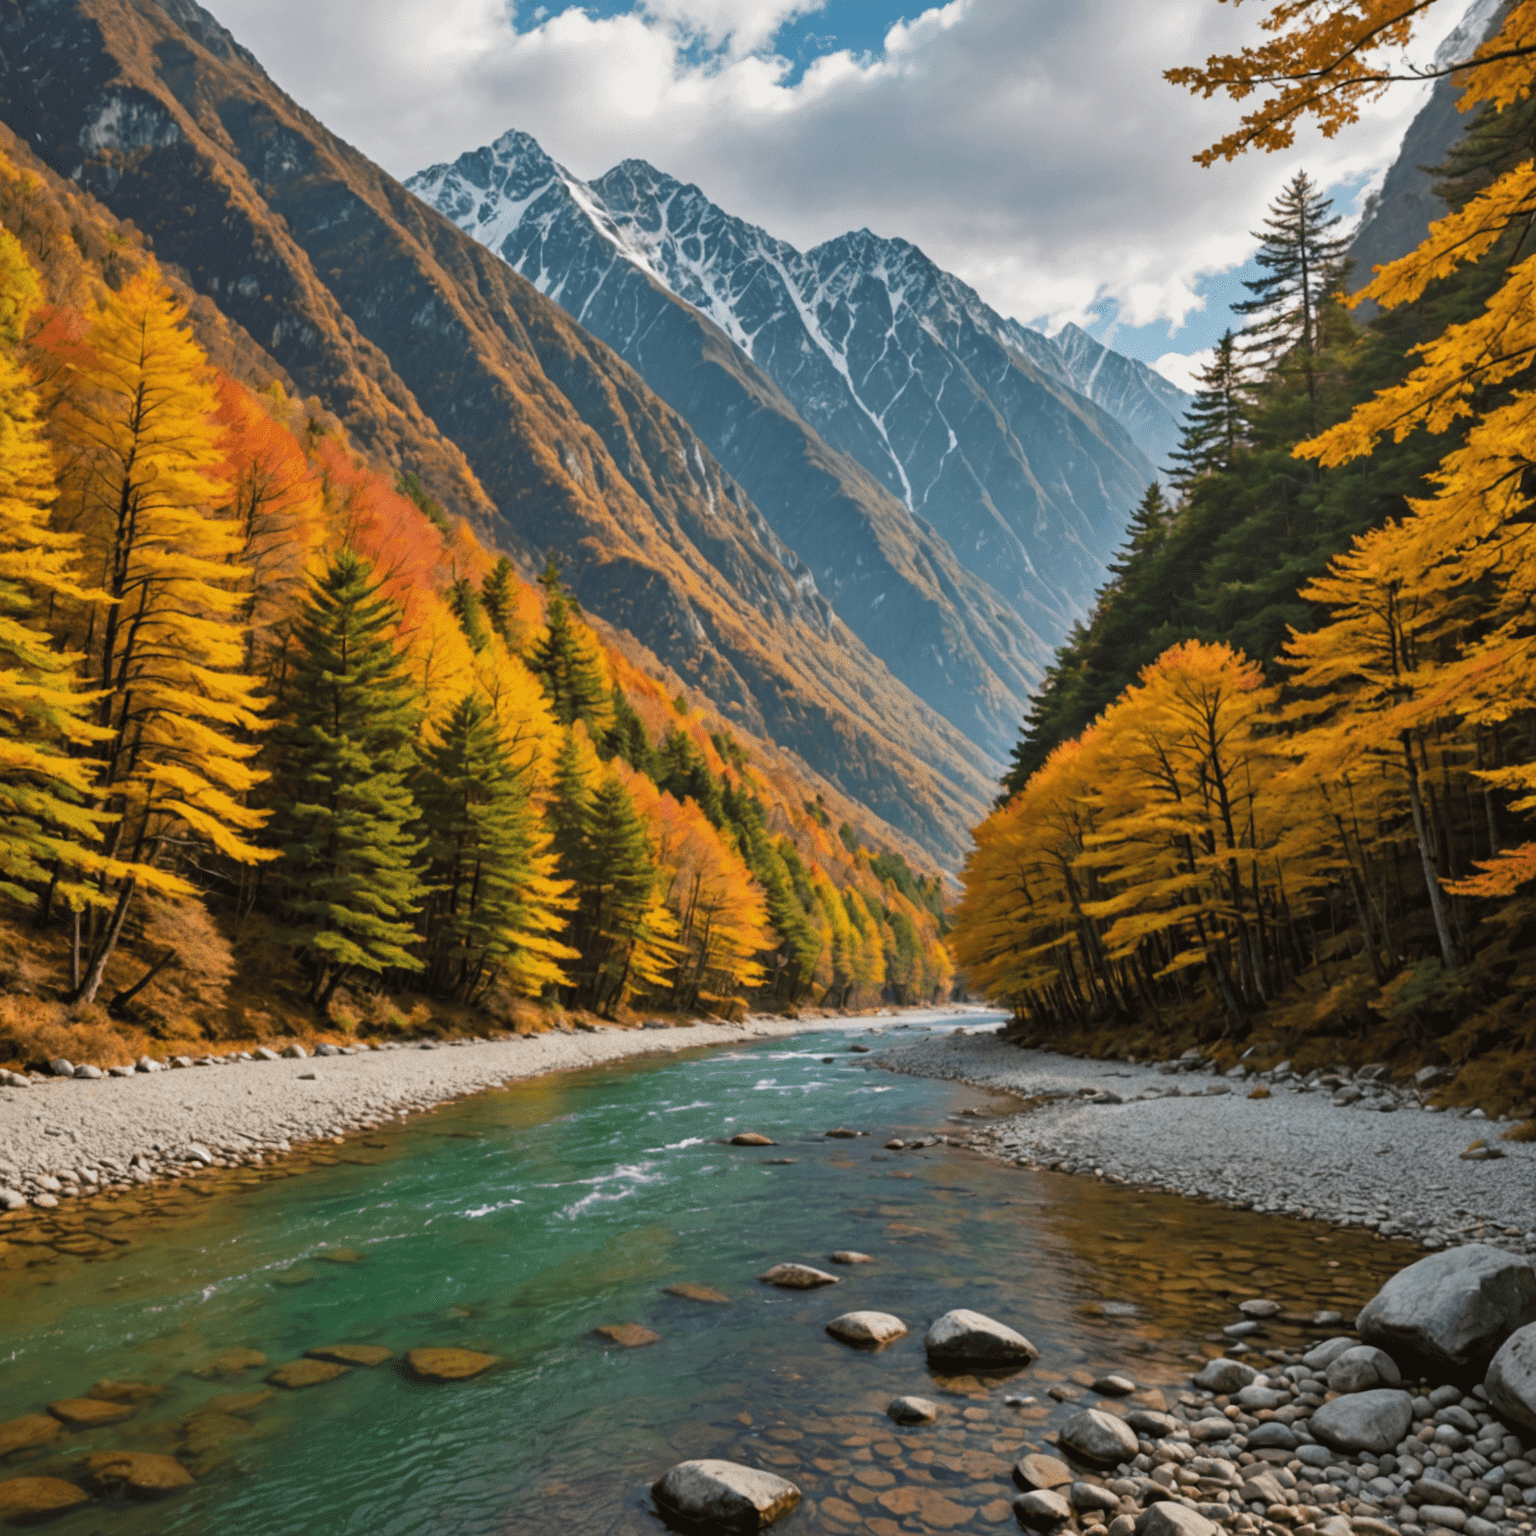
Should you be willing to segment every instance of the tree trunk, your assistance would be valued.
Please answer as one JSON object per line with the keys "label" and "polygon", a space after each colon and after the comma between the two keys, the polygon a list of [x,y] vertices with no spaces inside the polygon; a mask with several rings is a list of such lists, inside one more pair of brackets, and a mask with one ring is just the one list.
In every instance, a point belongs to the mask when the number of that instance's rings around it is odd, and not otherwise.
{"label": "tree trunk", "polygon": [[84,1005],[93,1003],[103,980],[105,969],[119,939],[136,883],[135,878],[129,877],[123,884],[109,924],[93,954],[90,966],[78,991],[71,1000]]}
{"label": "tree trunk", "polygon": [[107,1005],[109,1013],[117,1013],[122,1010],[168,965],[178,959],[179,952],[172,948],[130,987],[116,994]]}
{"label": "tree trunk", "polygon": [[1435,864],[1435,857],[1420,791],[1418,768],[1414,758],[1409,734],[1404,731],[1402,739],[1408,778],[1411,811],[1427,890],[1444,965],[1448,969],[1459,969],[1460,958],[1450,930]]}

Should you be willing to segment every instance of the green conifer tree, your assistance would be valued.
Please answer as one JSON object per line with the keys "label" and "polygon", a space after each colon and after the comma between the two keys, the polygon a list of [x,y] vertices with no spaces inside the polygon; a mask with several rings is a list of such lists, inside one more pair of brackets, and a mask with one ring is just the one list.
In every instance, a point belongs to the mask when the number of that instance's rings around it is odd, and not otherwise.
{"label": "green conifer tree", "polygon": [[498,634],[509,647],[514,646],[516,615],[512,562],[503,555],[482,584],[480,596],[486,619],[494,633]]}
{"label": "green conifer tree", "polygon": [[420,970],[411,922],[424,895],[415,862],[420,847],[410,831],[419,814],[409,784],[420,717],[416,694],[391,639],[401,617],[367,562],[348,548],[337,555],[313,587],[297,631],[293,718],[273,734],[275,794],[271,835],[282,854],[285,924],[282,937],[300,954],[311,975],[310,999],[325,1012],[339,983],[354,971]]}
{"label": "green conifer tree", "polygon": [[610,698],[614,722],[604,735],[601,755],[606,759],[621,757],[638,771],[656,779],[660,772],[655,751],[640,717],[621,688],[615,683]]}
{"label": "green conifer tree", "polygon": [[617,1004],[628,986],[631,956],[644,924],[657,875],[647,831],[630,794],[618,776],[609,769],[595,787],[590,804],[588,844],[577,889],[585,986],[592,1006],[609,1009]]}
{"label": "green conifer tree", "polygon": [[580,719],[591,725],[606,722],[608,694],[595,645],[573,615],[574,602],[560,584],[558,566],[552,556],[540,580],[547,593],[546,632],[533,646],[526,659],[530,670],[539,678],[558,722],[568,726]]}
{"label": "green conifer tree", "polygon": [[1169,480],[1183,494],[1202,477],[1230,470],[1248,440],[1249,414],[1243,362],[1230,327],[1217,342],[1210,364],[1200,372],[1195,398],[1184,416],[1180,445],[1170,456]]}
{"label": "green conifer tree", "polygon": [[459,577],[449,590],[449,603],[472,650],[477,654],[484,650],[489,641],[480,595],[467,577]]}
{"label": "green conifer tree", "polygon": [[434,993],[467,1002],[493,977],[499,964],[520,955],[526,933],[539,926],[529,899],[534,860],[544,840],[539,820],[508,760],[488,703],[471,693],[460,700],[443,727],[438,741],[423,748],[417,793],[426,834],[427,898],[423,913],[427,954],[427,984]]}

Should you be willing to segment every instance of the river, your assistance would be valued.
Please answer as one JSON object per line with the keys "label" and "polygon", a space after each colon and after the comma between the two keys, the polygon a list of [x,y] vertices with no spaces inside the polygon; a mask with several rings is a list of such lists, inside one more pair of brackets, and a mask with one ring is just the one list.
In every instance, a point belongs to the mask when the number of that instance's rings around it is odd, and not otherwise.
{"label": "river", "polygon": [[[647,1487],[671,1462],[703,1455],[755,1462],[795,1479],[807,1501],[779,1530],[792,1533],[1010,1529],[1010,1463],[1067,1410],[1051,1394],[1092,1402],[1084,1384],[1107,1369],[1125,1370],[1150,1392],[1174,1392],[1245,1296],[1270,1295],[1298,1312],[1355,1309],[1410,1252],[1361,1236],[994,1164],[955,1146],[885,1152],[886,1139],[946,1135],[1016,1106],[1000,1096],[870,1069],[844,1029],[549,1077],[465,1101],[275,1169],[127,1197],[69,1213],[70,1238],[12,1243],[0,1259],[5,1295],[0,1420],[31,1413],[107,1378],[147,1382],[165,1390],[123,1422],[7,1458],[3,1475],[83,1475],[83,1457],[106,1447],[177,1454],[198,1476],[194,1485],[154,1504],[98,1499],[53,1527],[72,1536],[379,1536],[659,1532]],[[264,1366],[211,1376],[211,1360],[232,1348],[260,1351],[274,1366],[333,1343],[465,1347],[497,1355],[500,1365],[470,1382],[431,1385],[408,1378],[395,1361],[251,1404],[224,1400],[263,1389]],[[1035,1341],[1041,1361],[1008,1381],[936,1378],[923,1361],[921,1333],[938,1314],[962,1305],[999,1317]],[[861,1307],[897,1313],[912,1333],[876,1355],[850,1351],[823,1333],[828,1318]],[[782,1259],[836,1270],[842,1283],[808,1293],[774,1290],[755,1276]],[[948,1410],[937,1426],[897,1430],[882,1413],[894,1394],[937,1394]],[[625,1350],[591,1332],[610,1323],[641,1324],[660,1342]],[[682,1280],[718,1289],[728,1304],[689,1301],[661,1289]],[[776,1139],[775,1148],[730,1148],[719,1139],[750,1129]],[[876,1262],[838,1269],[827,1256],[848,1247]],[[1318,1331],[1280,1323],[1268,1336],[1291,1344]],[[824,1137],[835,1126],[871,1132],[853,1140]]]}

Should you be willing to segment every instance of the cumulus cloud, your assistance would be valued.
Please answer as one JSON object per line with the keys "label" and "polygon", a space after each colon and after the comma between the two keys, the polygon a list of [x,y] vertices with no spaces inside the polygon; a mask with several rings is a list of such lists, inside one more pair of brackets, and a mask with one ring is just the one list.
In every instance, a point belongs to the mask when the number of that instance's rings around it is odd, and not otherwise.
{"label": "cumulus cloud", "polygon": [[[1243,262],[1269,199],[1301,167],[1326,187],[1374,172],[1389,162],[1418,100],[1407,90],[1331,141],[1304,132],[1295,150],[1200,171],[1190,157],[1233,122],[1230,103],[1197,101],[1165,84],[1160,71],[1254,38],[1256,9],[1187,0],[951,0],[891,29],[877,52],[823,54],[799,76],[767,47],[786,19],[820,13],[833,30],[840,0],[652,0],[610,18],[556,5],[511,25],[503,0],[208,0],[212,9],[266,64],[278,83],[400,177],[485,143],[512,126],[529,131],[576,174],[591,178],[625,157],[640,157],[702,187],[716,202],[803,247],[860,226],[911,239],[1006,314],[1061,323],[1110,298],[1127,325],[1180,319],[1196,308],[1199,277]],[[1443,32],[1459,18],[1462,2],[1443,0]]]}
{"label": "cumulus cloud", "polygon": [[1198,375],[1212,363],[1215,348],[1205,348],[1192,353],[1167,352],[1150,364],[1157,372],[1180,388],[1192,394],[1196,391]]}

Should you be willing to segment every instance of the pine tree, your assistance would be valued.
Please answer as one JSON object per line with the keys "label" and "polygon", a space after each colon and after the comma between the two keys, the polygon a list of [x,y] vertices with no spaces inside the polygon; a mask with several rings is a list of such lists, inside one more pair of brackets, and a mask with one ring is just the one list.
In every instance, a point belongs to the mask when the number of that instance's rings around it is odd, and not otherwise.
{"label": "pine tree", "polygon": [[1168,472],[1170,482],[1183,494],[1201,477],[1230,469],[1246,441],[1249,428],[1244,370],[1234,334],[1229,327],[1218,341],[1210,364],[1199,373],[1197,392],[1183,419],[1180,445],[1170,456],[1172,464]]}
{"label": "pine tree", "polygon": [[480,594],[481,603],[491,630],[500,637],[509,648],[515,648],[517,615],[513,565],[506,556],[500,556],[490,574],[483,579]]}
{"label": "pine tree", "polygon": [[560,946],[548,936],[562,927],[560,883],[550,877],[555,858],[548,852],[549,839],[510,761],[487,702],[472,693],[459,700],[436,741],[423,749],[418,794],[426,836],[428,898],[424,911],[429,986],[434,992],[468,1002],[501,971],[508,971],[520,991],[566,979],[556,963]]}
{"label": "pine tree", "polygon": [[557,720],[566,727],[580,719],[596,732],[609,725],[608,692],[596,639],[573,612],[573,602],[559,583],[559,567],[552,556],[540,580],[546,591],[546,630],[531,649],[526,662],[532,672],[539,677]]}
{"label": "pine tree", "polygon": [[1139,564],[1155,557],[1164,546],[1173,518],[1173,508],[1169,505],[1159,482],[1154,480],[1149,485],[1141,500],[1131,514],[1120,550],[1107,567],[1111,578],[1110,587],[1117,587]]}
{"label": "pine tree", "polygon": [[102,818],[89,809],[97,765],[82,755],[104,734],[87,722],[91,700],[77,689],[78,656],[56,650],[47,631],[33,626],[39,598],[86,600],[74,576],[78,537],[50,529],[47,514],[57,494],[51,454],[44,439],[35,387],[18,357],[24,329],[40,298],[37,278],[17,240],[0,229],[0,895],[26,905],[49,883],[51,871],[75,869],[52,889],[76,910],[98,894],[78,878],[84,848],[100,840]]}
{"label": "pine tree", "polygon": [[296,632],[300,652],[294,667],[293,716],[274,736],[276,794],[271,835],[282,851],[285,924],[282,937],[299,953],[311,974],[310,999],[325,1012],[338,985],[354,971],[419,970],[411,921],[424,898],[416,863],[419,845],[410,831],[419,814],[409,784],[420,717],[413,688],[391,640],[401,617],[366,561],[344,548],[315,583]]}
{"label": "pine tree", "polygon": [[661,771],[655,750],[652,746],[643,721],[619,685],[615,684],[610,695],[613,723],[604,734],[602,755],[606,758],[621,757],[638,772],[657,780]]}
{"label": "pine tree", "polygon": [[456,579],[449,590],[448,598],[449,604],[473,652],[477,654],[484,650],[489,642],[489,634],[486,630],[481,599],[472,582],[466,576]]}
{"label": "pine tree", "polygon": [[90,961],[77,989],[78,1001],[93,1001],[122,930],[134,892],[170,845],[204,844],[232,862],[250,865],[269,856],[249,838],[265,818],[248,804],[249,791],[266,776],[249,766],[261,722],[256,680],[244,673],[246,632],[241,526],[213,511],[228,504],[229,486],[218,475],[225,458],[216,392],[206,357],[186,327],[186,315],[151,262],[117,292],[106,292],[90,313],[85,345],[70,356],[51,426],[65,459],[61,516],[81,534],[82,565],[101,590],[77,609],[74,639],[88,655],[88,674],[98,689],[94,723],[105,733],[95,749],[103,763],[98,806],[114,816],[105,853],[135,868],[102,871],[101,894],[117,893],[110,918],[98,926],[93,908]]}
{"label": "pine tree", "polygon": [[1234,313],[1256,316],[1244,329],[1247,352],[1272,368],[1293,357],[1302,373],[1309,402],[1316,405],[1317,359],[1324,342],[1323,309],[1340,285],[1348,240],[1330,233],[1341,222],[1341,215],[1330,216],[1332,205],[1303,172],[1297,173],[1272,205],[1262,230],[1252,233],[1262,243],[1254,258],[1264,274],[1243,284],[1254,297],[1233,305]]}

